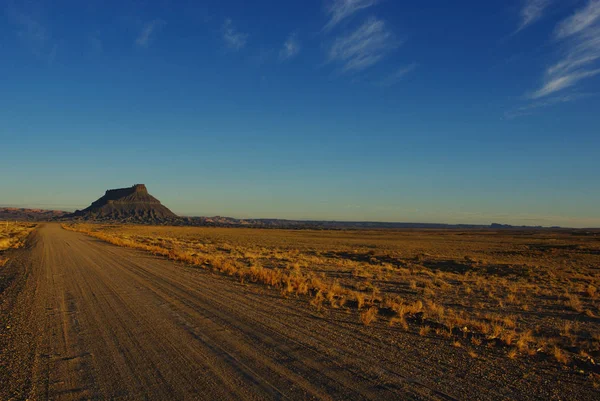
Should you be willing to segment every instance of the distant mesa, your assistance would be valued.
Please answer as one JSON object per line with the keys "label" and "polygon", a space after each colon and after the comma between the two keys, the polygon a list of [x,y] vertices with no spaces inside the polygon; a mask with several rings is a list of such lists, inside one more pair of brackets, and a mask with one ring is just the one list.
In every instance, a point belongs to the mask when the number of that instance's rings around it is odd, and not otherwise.
{"label": "distant mesa", "polygon": [[145,184],[136,184],[131,187],[107,190],[104,196],[95,201],[88,207],[82,210],[78,210],[72,214],[65,217],[83,220],[112,221],[139,223],[157,224],[173,222],[179,220],[179,217],[162,204],[159,200],[149,194]]}
{"label": "distant mesa", "polygon": [[[457,224],[401,222],[344,221],[295,220],[277,219],[241,219],[221,216],[205,217],[191,217],[187,216],[179,217],[166,207],[157,199],[149,194],[145,184],[136,184],[131,187],[107,190],[105,194],[85,209],[69,213],[64,211],[7,207],[0,207],[0,220],[53,221],[67,221],[74,220],[98,222],[188,226],[235,227],[273,228],[278,229],[306,229],[329,230],[358,229],[445,229],[471,230],[542,229],[547,229],[540,226],[515,226],[507,224],[493,223],[488,225],[480,224]],[[591,235],[598,235],[595,230]],[[552,227],[553,230],[561,227]]]}

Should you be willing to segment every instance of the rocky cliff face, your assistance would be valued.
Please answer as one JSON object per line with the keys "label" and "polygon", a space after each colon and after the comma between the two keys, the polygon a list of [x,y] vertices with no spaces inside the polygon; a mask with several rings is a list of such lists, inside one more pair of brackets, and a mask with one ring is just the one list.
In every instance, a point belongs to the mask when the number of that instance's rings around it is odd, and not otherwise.
{"label": "rocky cliff face", "polygon": [[107,190],[104,196],[93,202],[88,208],[74,213],[68,217],[87,220],[129,222],[155,224],[171,222],[178,220],[178,216],[172,212],[157,199],[148,193],[147,187],[143,184],[137,184],[131,187]]}

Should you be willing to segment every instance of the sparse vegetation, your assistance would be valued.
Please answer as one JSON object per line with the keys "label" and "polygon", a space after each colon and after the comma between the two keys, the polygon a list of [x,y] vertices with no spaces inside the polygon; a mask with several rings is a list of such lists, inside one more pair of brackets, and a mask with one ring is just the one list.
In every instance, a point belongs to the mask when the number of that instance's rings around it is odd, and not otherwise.
{"label": "sparse vegetation", "polygon": [[597,295],[600,278],[594,268],[600,265],[600,232],[585,237],[571,232],[411,231],[347,231],[283,230],[76,224],[64,228],[83,232],[114,244],[143,250],[197,267],[217,271],[244,282],[261,283],[278,290],[284,296],[306,297],[308,303],[318,311],[328,308],[343,308],[358,315],[358,320],[366,325],[376,325],[382,320],[395,330],[413,330],[421,336],[434,335],[464,347],[503,347],[509,358],[536,356],[562,364],[578,363],[594,371],[599,370],[595,360],[600,360],[600,302]]}
{"label": "sparse vegetation", "polygon": [[556,346],[553,349],[553,354],[555,358],[559,363],[563,364],[567,364],[568,362],[568,357],[564,351],[560,348]]}
{"label": "sparse vegetation", "polygon": [[360,315],[360,319],[363,324],[368,326],[369,325],[376,320],[376,319],[378,312],[378,308],[377,308],[373,306],[367,310],[361,313]]}
{"label": "sparse vegetation", "polygon": [[31,223],[9,222],[0,222],[0,267],[4,266],[9,261],[5,254],[8,249],[12,249],[19,248],[23,246],[28,235],[37,226]]}

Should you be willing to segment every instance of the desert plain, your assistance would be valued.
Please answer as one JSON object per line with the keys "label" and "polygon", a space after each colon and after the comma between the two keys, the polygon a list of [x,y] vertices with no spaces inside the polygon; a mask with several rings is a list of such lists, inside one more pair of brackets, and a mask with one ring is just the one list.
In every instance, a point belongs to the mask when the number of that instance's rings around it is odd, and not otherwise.
{"label": "desert plain", "polygon": [[2,223],[1,283],[2,341],[0,399],[182,398],[186,399],[598,399],[600,389],[600,231],[551,229],[413,230],[301,230],[204,227],[184,227],[66,222],[62,223]]}

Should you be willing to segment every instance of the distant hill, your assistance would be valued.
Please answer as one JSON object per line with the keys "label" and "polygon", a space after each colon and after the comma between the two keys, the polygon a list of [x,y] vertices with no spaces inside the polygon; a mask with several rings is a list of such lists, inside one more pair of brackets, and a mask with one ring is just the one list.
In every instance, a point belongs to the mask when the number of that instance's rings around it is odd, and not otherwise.
{"label": "distant hill", "polygon": [[[395,222],[338,221],[300,220],[272,219],[240,219],[220,216],[208,217],[179,217],[149,193],[144,184],[136,184],[131,187],[107,190],[105,194],[86,208],[73,213],[51,210],[15,208],[0,208],[0,220],[22,220],[39,221],[62,220],[77,220],[95,222],[190,226],[243,227],[294,229],[453,229],[492,229],[496,230],[517,229],[540,229],[545,227],[537,226],[516,226],[505,224],[493,223],[489,225]],[[555,230],[561,227],[550,227]]]}
{"label": "distant hill", "polygon": [[181,219],[166,207],[157,199],[148,193],[147,187],[143,184],[136,184],[131,187],[107,190],[104,196],[95,201],[88,207],[62,217],[80,220],[103,221],[131,223],[157,224],[176,223]]}
{"label": "distant hill", "polygon": [[68,212],[57,210],[36,209],[28,208],[0,207],[0,220],[21,221],[47,221],[62,217],[68,214]]}
{"label": "distant hill", "polygon": [[240,219],[218,216],[213,217],[182,217],[178,224],[197,226],[243,227],[274,228],[301,229],[466,229],[538,229],[544,227],[538,226],[515,226],[504,224],[493,223],[489,225],[465,224],[425,223],[401,222],[380,222],[358,221],[331,221],[309,220],[262,219]]}

